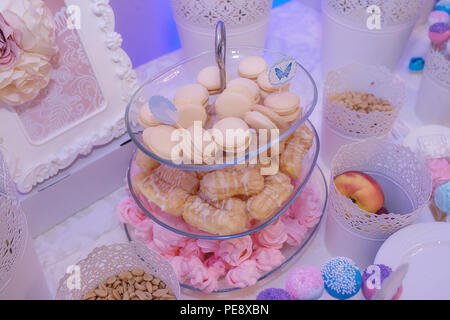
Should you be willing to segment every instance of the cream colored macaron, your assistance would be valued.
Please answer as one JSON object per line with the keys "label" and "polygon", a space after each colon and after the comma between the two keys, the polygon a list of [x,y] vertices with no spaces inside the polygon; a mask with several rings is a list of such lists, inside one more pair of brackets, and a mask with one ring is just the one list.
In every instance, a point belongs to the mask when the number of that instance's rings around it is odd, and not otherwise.
{"label": "cream colored macaron", "polygon": [[208,105],[209,99],[209,94],[207,89],[203,86],[199,84],[189,84],[181,87],[175,92],[173,100],[174,105],[181,104],[191,104],[189,103],[199,104],[205,107]]}
{"label": "cream colored macaron", "polygon": [[175,130],[178,130],[173,127],[166,125],[160,125],[158,126],[151,127],[144,129],[142,138],[145,144],[153,153],[160,157],[164,159],[171,160],[177,160],[172,158],[172,150],[178,146],[181,141],[172,141],[171,137]]}
{"label": "cream colored macaron", "polygon": [[261,113],[257,111],[249,111],[245,114],[244,118],[245,122],[252,128],[257,130],[260,129],[276,129],[278,128],[268,117]]}
{"label": "cream colored macaron", "polygon": [[193,125],[195,121],[201,121],[202,125],[206,122],[207,114],[205,108],[201,105],[197,103],[182,103],[175,106],[178,111],[178,120],[177,124],[183,128],[187,128]]}
{"label": "cream colored macaron", "polygon": [[297,111],[299,107],[300,103],[300,98],[294,93],[286,91],[279,92],[273,93],[267,96],[264,100],[264,105],[270,108],[281,116],[285,115],[289,115]]}
{"label": "cream colored macaron", "polygon": [[268,66],[266,61],[261,57],[257,56],[249,56],[245,58],[239,63],[238,69],[238,73],[240,77],[256,80],[259,75],[260,74],[268,70]]}
{"label": "cream colored macaron", "polygon": [[253,101],[256,103],[259,101],[260,97],[260,93],[258,85],[253,81],[249,79],[245,78],[238,78],[231,80],[227,85],[227,89],[236,86],[243,86],[245,87],[251,92]]}
{"label": "cream colored macaron", "polygon": [[148,127],[155,126],[162,124],[151,112],[148,103],[145,103],[139,110],[137,118],[138,122],[144,129]]}
{"label": "cream colored macaron", "polygon": [[216,113],[221,119],[231,117],[243,118],[246,112],[249,111],[254,104],[250,91],[246,88],[241,86],[241,89],[234,87],[223,91],[215,102],[215,109]]}
{"label": "cream colored macaron", "polygon": [[259,112],[269,118],[278,128],[283,129],[288,125],[286,120],[281,116],[270,108],[262,105],[256,104],[250,110]]}
{"label": "cream colored macaron", "polygon": [[[219,92],[221,88],[220,83],[220,71],[218,67],[216,66],[208,66],[200,71],[197,77],[197,82],[208,90],[209,94],[215,94]],[[226,74],[226,82],[228,82],[229,78],[228,74]]]}
{"label": "cream colored macaron", "polygon": [[235,152],[247,148],[250,143],[251,137],[250,130],[246,122],[239,118],[233,117],[227,117],[217,122],[213,127],[213,134],[214,140],[224,151],[229,152]]}
{"label": "cream colored macaron", "polygon": [[284,121],[289,122],[296,120],[297,120],[302,113],[302,108],[298,107],[293,113],[286,115],[281,116],[281,117]]}
{"label": "cream colored macaron", "polygon": [[267,95],[273,92],[280,91],[288,91],[290,86],[290,82],[285,85],[281,87],[277,87],[272,85],[269,81],[268,75],[268,71],[265,72],[261,73],[257,78],[256,82],[259,88]]}

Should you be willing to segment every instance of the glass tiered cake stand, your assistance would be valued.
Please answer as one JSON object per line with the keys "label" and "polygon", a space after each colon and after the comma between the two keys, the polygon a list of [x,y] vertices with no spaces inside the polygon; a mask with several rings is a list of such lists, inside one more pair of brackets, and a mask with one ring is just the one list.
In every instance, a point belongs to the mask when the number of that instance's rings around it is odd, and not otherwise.
{"label": "glass tiered cake stand", "polygon": [[[317,102],[317,89],[312,76],[297,62],[296,75],[290,82],[289,91],[293,92],[300,97],[302,113],[284,129],[280,129],[279,140],[283,141],[288,138],[301,126],[305,126],[314,136],[312,145],[303,157],[300,177],[291,180],[293,190],[289,197],[275,210],[266,219],[254,221],[238,232],[230,234],[214,234],[203,231],[186,223],[182,217],[176,217],[165,212],[138,190],[133,183],[133,178],[139,169],[136,165],[135,160],[136,154],[132,157],[127,175],[128,186],[132,197],[143,213],[155,223],[175,233],[194,239],[203,239],[215,241],[222,241],[257,234],[272,224],[277,222],[281,215],[286,214],[300,202],[304,200],[301,195],[305,189],[312,190],[316,199],[316,207],[319,212],[314,223],[308,225],[307,232],[301,242],[291,246],[286,244],[280,249],[284,257],[284,261],[270,270],[261,274],[259,281],[264,279],[279,270],[296,256],[307,244],[314,234],[325,210],[327,199],[327,187],[322,171],[317,165],[320,144],[317,133],[314,127],[308,120]],[[132,140],[142,153],[163,165],[183,170],[200,172],[220,170],[240,164],[270,149],[274,144],[257,145],[256,150],[246,150],[245,155],[227,162],[208,164],[178,164],[158,156],[149,148],[145,144],[142,137],[143,129],[137,121],[139,109],[153,96],[160,95],[172,100],[176,90],[185,84],[196,83],[197,74],[200,70],[208,66],[215,65],[215,56],[213,50],[183,61],[165,70],[148,80],[136,91],[127,107],[125,119],[128,132]],[[262,56],[270,66],[286,57],[280,53],[262,48],[240,47],[238,48],[229,48],[226,55],[226,69],[230,79],[237,78],[238,63],[247,56]],[[218,289],[213,292],[225,292],[240,289],[229,285],[224,280],[220,280]],[[132,227],[126,225],[125,230],[130,241],[135,237]],[[213,105],[218,95],[210,95],[209,105]],[[182,287],[198,290],[190,285],[181,283]]]}

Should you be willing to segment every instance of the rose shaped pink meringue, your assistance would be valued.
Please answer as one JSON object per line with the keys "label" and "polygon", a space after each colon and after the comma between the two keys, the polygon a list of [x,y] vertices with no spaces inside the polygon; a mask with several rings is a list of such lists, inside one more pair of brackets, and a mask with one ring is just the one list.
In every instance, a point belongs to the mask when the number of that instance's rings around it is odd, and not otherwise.
{"label": "rose shaped pink meringue", "polygon": [[225,276],[227,269],[226,263],[219,257],[213,256],[210,257],[204,261],[204,265],[214,272],[219,276],[217,277]]}
{"label": "rose shaped pink meringue", "polygon": [[218,275],[214,272],[208,268],[201,262],[199,258],[193,256],[189,261],[189,265],[190,271],[188,275],[190,282],[194,287],[199,289],[206,293],[210,293],[218,288]]}
{"label": "rose shaped pink meringue", "polygon": [[441,158],[439,159],[434,159],[427,161],[427,165],[430,170],[432,174],[433,188],[434,189],[439,181],[441,180],[445,181],[446,180],[450,180],[450,164],[445,158]]}
{"label": "rose shaped pink meringue", "polygon": [[258,271],[257,265],[254,260],[247,260],[235,268],[231,269],[227,274],[225,278],[227,282],[230,286],[243,288],[249,286],[254,285],[257,281],[260,275]]}
{"label": "rose shaped pink meringue", "polygon": [[267,248],[271,248],[278,249],[282,248],[283,244],[287,239],[287,235],[285,231],[285,226],[281,220],[277,219],[276,221],[262,230],[257,232],[253,234],[255,241],[261,246]]}
{"label": "rose shaped pink meringue", "polygon": [[292,205],[292,211],[299,223],[309,228],[314,227],[320,220],[322,213],[320,205],[320,200],[319,195],[311,184],[307,184],[296,200]]}
{"label": "rose shaped pink meringue", "polygon": [[203,253],[216,253],[219,248],[219,241],[209,240],[202,239],[198,239],[197,241],[196,239],[197,244]]}
{"label": "rose shaped pink meringue", "polygon": [[177,274],[179,282],[184,283],[187,281],[190,270],[189,259],[185,257],[179,256],[176,256],[168,258],[168,260],[174,269]]}
{"label": "rose shaped pink meringue", "polygon": [[189,238],[168,230],[161,226],[155,223],[153,230],[153,240],[156,247],[162,252],[172,255],[178,254],[180,248],[184,246]]}
{"label": "rose shaped pink meringue", "polygon": [[287,244],[291,246],[298,246],[303,243],[306,237],[308,230],[308,228],[303,225],[302,225],[295,219],[288,216],[282,216],[281,219],[283,222],[286,228],[286,233],[288,237],[286,241]]}
{"label": "rose shaped pink meringue", "polygon": [[129,197],[125,197],[127,198],[122,199],[118,206],[117,211],[119,220],[123,223],[129,224],[135,227],[142,221],[146,218],[145,214],[141,211],[133,199]]}
{"label": "rose shaped pink meringue", "polygon": [[225,240],[221,241],[219,247],[218,251],[216,252],[216,256],[221,258],[227,263],[232,266],[237,266],[250,257],[252,253],[252,241],[251,237],[247,235],[242,237]]}
{"label": "rose shaped pink meringue", "polygon": [[135,236],[140,239],[144,241],[145,243],[152,242],[153,240],[153,231],[154,223],[150,218],[146,218],[136,225],[135,226]]}
{"label": "rose shaped pink meringue", "polygon": [[253,260],[256,262],[257,269],[261,272],[266,273],[270,271],[281,264],[285,259],[283,255],[280,250],[271,248],[258,248],[253,254],[251,258]]}
{"label": "rose shaped pink meringue", "polygon": [[180,250],[179,255],[185,257],[190,258],[193,256],[197,257],[201,260],[203,260],[205,255],[201,250],[201,249],[197,244],[197,243],[196,239],[189,239],[185,244]]}

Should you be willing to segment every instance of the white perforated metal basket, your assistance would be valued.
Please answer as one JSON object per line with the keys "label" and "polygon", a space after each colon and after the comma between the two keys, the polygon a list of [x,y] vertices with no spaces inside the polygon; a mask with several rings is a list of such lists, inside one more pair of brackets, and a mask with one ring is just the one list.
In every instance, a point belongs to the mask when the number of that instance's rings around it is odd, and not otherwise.
{"label": "white perforated metal basket", "polygon": [[87,257],[76,264],[79,268],[80,272],[80,287],[73,286],[72,278],[72,274],[66,274],[60,281],[56,296],[56,300],[79,300],[89,291],[96,288],[102,282],[112,276],[116,276],[123,271],[130,271],[133,269],[141,269],[159,279],[163,281],[166,285],[179,300],[180,296],[180,288],[177,276],[174,269],[169,262],[156,252],[148,248],[145,244],[138,242],[131,242],[99,247],[93,250]]}
{"label": "white perforated metal basket", "polygon": [[[382,242],[395,232],[408,225],[412,224],[430,197],[432,188],[431,174],[423,158],[406,147],[374,138],[357,143],[342,146],[333,159],[331,169],[329,202],[327,210],[328,215],[326,241],[328,249],[335,255],[349,256],[363,268],[371,263],[373,258]],[[334,183],[334,177],[348,171],[358,171],[370,174],[377,179],[383,190],[389,214],[379,214],[371,213],[361,209],[348,198],[340,194]]]}
{"label": "white perforated metal basket", "polygon": [[25,214],[21,206],[16,193],[15,185],[10,176],[6,160],[0,151],[0,300],[7,299],[51,299],[41,266],[33,246],[29,233]]}
{"label": "white perforated metal basket", "polygon": [[[328,73],[324,84],[324,99],[322,133],[321,139],[322,145],[321,156],[325,163],[329,164],[341,145],[357,142],[367,138],[378,137],[386,137],[391,130],[405,101],[405,86],[403,81],[385,67],[366,65],[354,63],[335,70]],[[342,93],[348,90],[353,91],[363,91],[388,101],[394,107],[392,111],[376,111],[368,113],[364,113],[353,111],[342,105],[333,103],[328,99],[338,93]]]}

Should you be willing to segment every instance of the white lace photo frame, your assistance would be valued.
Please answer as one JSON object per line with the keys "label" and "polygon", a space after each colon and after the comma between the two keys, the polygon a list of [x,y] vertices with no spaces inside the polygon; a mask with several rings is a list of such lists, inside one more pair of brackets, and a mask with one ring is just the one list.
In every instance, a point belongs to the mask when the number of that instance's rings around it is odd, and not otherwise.
{"label": "white lace photo frame", "polygon": [[115,20],[113,11],[109,4],[109,0],[49,0],[44,2],[51,11],[56,23],[56,42],[59,52],[53,59],[49,85],[40,91],[38,97],[19,106],[0,105],[0,147],[8,161],[9,170],[20,192],[28,193],[38,184],[48,179],[69,166],[80,156],[84,156],[90,153],[94,147],[106,144],[125,133],[124,115],[126,106],[132,94],[138,87],[137,79],[130,60],[126,53],[121,49],[122,37],[114,31]]}

